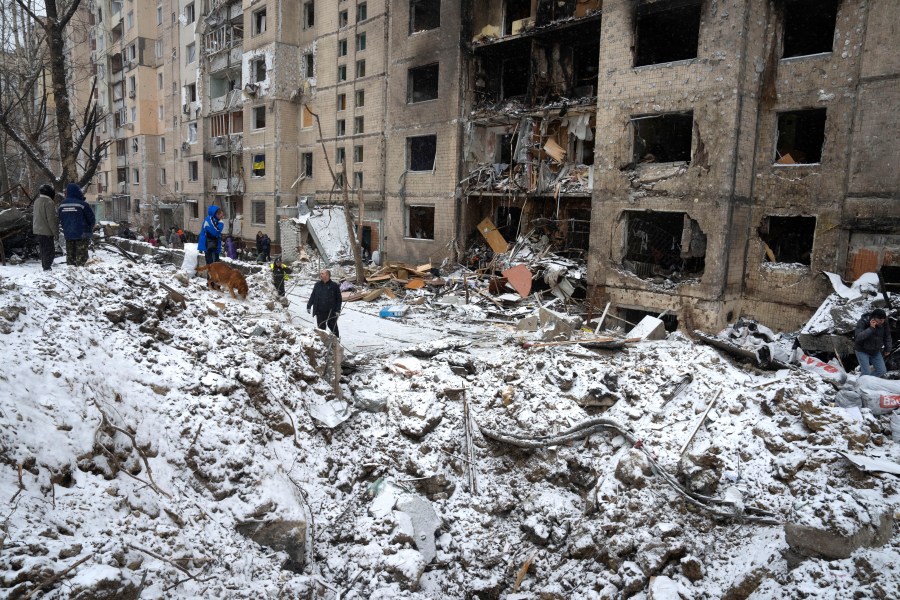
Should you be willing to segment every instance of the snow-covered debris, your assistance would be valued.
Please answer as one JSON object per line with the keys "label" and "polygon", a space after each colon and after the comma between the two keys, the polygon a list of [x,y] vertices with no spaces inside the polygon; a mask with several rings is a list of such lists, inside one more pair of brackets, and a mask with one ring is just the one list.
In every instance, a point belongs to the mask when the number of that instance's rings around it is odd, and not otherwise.
{"label": "snow-covered debris", "polygon": [[[0,501],[0,595],[23,596],[48,580],[43,597],[238,598],[474,598],[687,598],[900,597],[900,539],[882,520],[896,517],[900,486],[891,474],[862,472],[836,451],[897,464],[900,446],[889,440],[890,416],[833,407],[835,388],[813,374],[793,369],[762,377],[755,367],[735,365],[678,334],[611,353],[568,344],[523,349],[512,326],[486,322],[484,310],[435,305],[411,308],[404,324],[379,320],[374,303],[342,314],[343,344],[361,351],[345,358],[342,377],[333,377],[332,347],[312,333],[296,295],[287,309],[273,301],[267,272],[250,275],[251,296],[244,302],[207,290],[201,279],[179,279],[175,267],[129,262],[102,252],[84,269],[55,268],[49,275],[30,263],[0,268]],[[800,556],[787,542],[785,522],[853,536],[860,531],[877,532],[846,559]],[[329,428],[314,420],[310,409],[338,400],[338,391],[346,403],[346,421]],[[680,450],[719,389],[722,393],[682,459]],[[545,442],[516,447],[482,431]],[[465,441],[464,402],[473,419],[471,455]],[[185,295],[185,306],[172,300],[162,283]],[[677,394],[671,393],[686,371],[693,379]],[[619,429],[584,427],[600,418]],[[312,273],[295,272],[295,281],[312,281]]]}

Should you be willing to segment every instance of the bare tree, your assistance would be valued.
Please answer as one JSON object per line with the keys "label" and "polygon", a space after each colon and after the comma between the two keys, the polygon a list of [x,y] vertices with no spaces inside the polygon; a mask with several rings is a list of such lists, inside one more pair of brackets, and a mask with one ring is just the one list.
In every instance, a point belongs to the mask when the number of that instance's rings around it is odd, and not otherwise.
{"label": "bare tree", "polygon": [[[0,69],[0,127],[8,138],[27,158],[34,173],[50,179],[59,190],[70,181],[84,187],[92,180],[109,141],[99,142],[94,134],[103,117],[95,99],[96,78],[92,78],[92,87],[83,111],[76,115],[70,98],[72,78],[71,67],[67,57],[66,39],[67,28],[83,0],[15,0],[3,7],[10,36],[6,36],[8,57]],[[40,6],[46,14],[37,14]],[[47,100],[52,93],[52,107]]]}

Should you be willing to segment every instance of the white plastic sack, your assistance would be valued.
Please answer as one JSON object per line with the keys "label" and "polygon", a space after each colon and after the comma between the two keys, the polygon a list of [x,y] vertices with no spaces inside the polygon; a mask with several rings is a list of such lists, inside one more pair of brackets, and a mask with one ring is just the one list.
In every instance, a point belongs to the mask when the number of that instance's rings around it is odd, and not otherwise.
{"label": "white plastic sack", "polygon": [[845,388],[840,390],[835,397],[835,402],[838,407],[845,408],[860,408],[864,405],[860,394],[849,386]]}
{"label": "white plastic sack", "polygon": [[887,414],[900,407],[900,381],[884,379],[872,376],[860,376],[857,382],[857,389],[862,397],[865,406],[871,410],[873,414],[878,415]]}
{"label": "white plastic sack", "polygon": [[800,352],[797,358],[800,367],[805,370],[815,373],[826,380],[833,381],[840,385],[846,382],[848,376],[842,367],[824,362],[814,357],[809,356],[804,353]]}
{"label": "white plastic sack", "polygon": [[891,421],[890,421],[892,433],[892,439],[894,443],[900,444],[900,411],[895,411],[891,416]]}
{"label": "white plastic sack", "polygon": [[187,274],[192,277],[196,275],[196,271],[199,253],[197,244],[184,244],[184,258],[182,266],[182,270]]}

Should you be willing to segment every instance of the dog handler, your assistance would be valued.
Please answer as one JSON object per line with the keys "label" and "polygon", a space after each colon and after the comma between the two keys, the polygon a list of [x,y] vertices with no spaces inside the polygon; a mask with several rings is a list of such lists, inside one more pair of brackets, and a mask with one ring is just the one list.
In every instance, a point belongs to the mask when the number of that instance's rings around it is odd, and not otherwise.
{"label": "dog handler", "polygon": [[224,223],[222,219],[224,215],[223,210],[212,204],[208,210],[208,215],[204,222],[199,235],[198,242],[198,250],[205,253],[206,264],[211,264],[219,261],[222,244],[222,232],[224,229]]}
{"label": "dog handler", "polygon": [[339,285],[331,279],[330,270],[321,270],[320,275],[320,281],[316,282],[307,304],[307,309],[316,319],[318,328],[324,330],[328,327],[336,337],[340,338],[337,320],[342,306],[342,299]]}

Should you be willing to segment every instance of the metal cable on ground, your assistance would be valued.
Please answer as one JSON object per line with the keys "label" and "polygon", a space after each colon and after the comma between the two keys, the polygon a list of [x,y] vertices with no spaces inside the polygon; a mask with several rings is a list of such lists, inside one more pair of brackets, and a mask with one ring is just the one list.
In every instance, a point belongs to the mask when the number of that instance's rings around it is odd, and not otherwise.
{"label": "metal cable on ground", "polygon": [[[487,438],[522,448],[535,449],[558,445],[584,438],[603,429],[612,430],[624,436],[634,448],[642,452],[649,461],[653,472],[671,487],[689,503],[710,513],[719,518],[773,525],[782,524],[775,513],[751,507],[740,508],[731,502],[698,494],[687,489],[665,470],[647,450],[640,439],[632,432],[613,419],[599,417],[584,421],[558,434],[541,436],[530,436],[519,434],[502,433],[479,425],[480,432]],[[711,505],[727,506],[732,509],[728,511],[720,510]]]}

